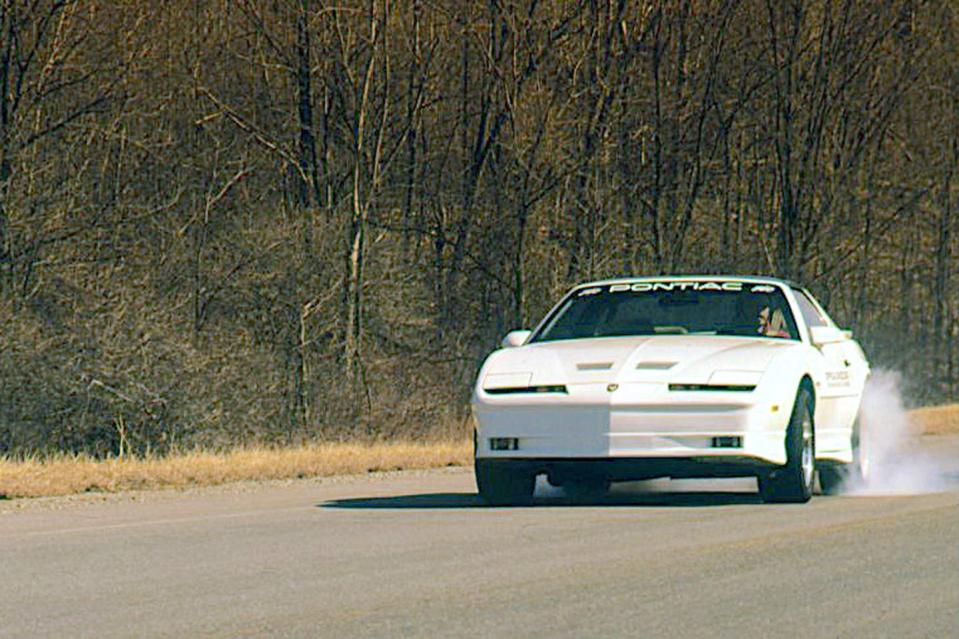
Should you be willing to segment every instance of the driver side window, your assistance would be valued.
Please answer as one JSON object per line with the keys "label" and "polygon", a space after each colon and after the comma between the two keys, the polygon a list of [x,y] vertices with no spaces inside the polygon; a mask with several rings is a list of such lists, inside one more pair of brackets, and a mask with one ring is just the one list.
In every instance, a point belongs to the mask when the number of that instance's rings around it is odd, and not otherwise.
{"label": "driver side window", "polygon": [[799,308],[804,320],[808,327],[827,326],[828,322],[821,315],[804,291],[797,289],[793,289]]}

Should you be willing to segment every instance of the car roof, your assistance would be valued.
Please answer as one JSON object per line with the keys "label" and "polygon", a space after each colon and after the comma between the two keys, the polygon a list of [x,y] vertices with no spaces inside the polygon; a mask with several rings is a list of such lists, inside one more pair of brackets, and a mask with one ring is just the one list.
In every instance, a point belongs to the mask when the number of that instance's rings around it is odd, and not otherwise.
{"label": "car roof", "polygon": [[752,283],[763,283],[774,284],[787,287],[804,288],[801,286],[788,280],[768,276],[748,275],[732,275],[685,274],[681,275],[665,275],[624,277],[584,282],[573,288],[593,286],[601,286],[626,283],[672,281],[699,281],[703,280],[716,281],[738,281]]}

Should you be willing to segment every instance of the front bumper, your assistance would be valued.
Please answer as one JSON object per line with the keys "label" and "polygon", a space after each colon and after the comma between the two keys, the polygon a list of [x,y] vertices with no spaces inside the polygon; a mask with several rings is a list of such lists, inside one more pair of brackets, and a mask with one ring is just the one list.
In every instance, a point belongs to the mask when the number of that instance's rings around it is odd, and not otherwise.
{"label": "front bumper", "polygon": [[535,474],[545,474],[552,485],[561,486],[567,482],[588,478],[614,482],[643,480],[667,477],[675,479],[696,478],[725,478],[748,477],[770,472],[779,466],[755,457],[729,455],[704,457],[616,457],[594,458],[487,458],[477,460],[488,468]]}
{"label": "front bumper", "polygon": [[[624,383],[611,392],[606,384],[580,384],[569,387],[568,394],[490,395],[478,390],[473,399],[473,411],[477,427],[477,457],[488,459],[539,460],[644,460],[664,466],[702,467],[705,475],[720,476],[723,465],[742,467],[785,464],[786,458],[784,439],[793,404],[757,391],[670,391],[666,384]],[[490,440],[494,438],[516,438],[516,450],[491,450]],[[716,446],[716,438],[737,438],[738,447]]]}

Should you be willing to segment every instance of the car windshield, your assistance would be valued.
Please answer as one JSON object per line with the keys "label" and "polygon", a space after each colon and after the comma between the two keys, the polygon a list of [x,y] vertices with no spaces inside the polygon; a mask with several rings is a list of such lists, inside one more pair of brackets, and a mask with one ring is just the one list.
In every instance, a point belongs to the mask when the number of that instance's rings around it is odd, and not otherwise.
{"label": "car windshield", "polygon": [[686,280],[611,284],[577,289],[553,313],[531,341],[536,342],[598,337],[686,334],[798,339],[796,323],[780,288],[770,284],[728,281],[690,281]]}

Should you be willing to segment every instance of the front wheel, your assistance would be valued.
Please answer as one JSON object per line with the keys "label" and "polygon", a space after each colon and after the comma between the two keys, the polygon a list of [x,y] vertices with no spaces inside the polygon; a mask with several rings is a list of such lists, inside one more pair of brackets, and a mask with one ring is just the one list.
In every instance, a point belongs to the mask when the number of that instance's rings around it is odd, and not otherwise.
{"label": "front wheel", "polygon": [[492,506],[527,505],[531,503],[535,487],[535,474],[523,468],[511,467],[510,462],[498,462],[494,463],[488,460],[474,459],[474,465],[475,475],[478,491],[482,500]]}
{"label": "front wheel", "polygon": [[763,501],[773,503],[803,503],[809,501],[812,494],[815,475],[815,436],[812,395],[808,388],[804,386],[799,389],[786,434],[786,445],[787,461],[785,465],[770,472],[759,476],[759,490]]}

